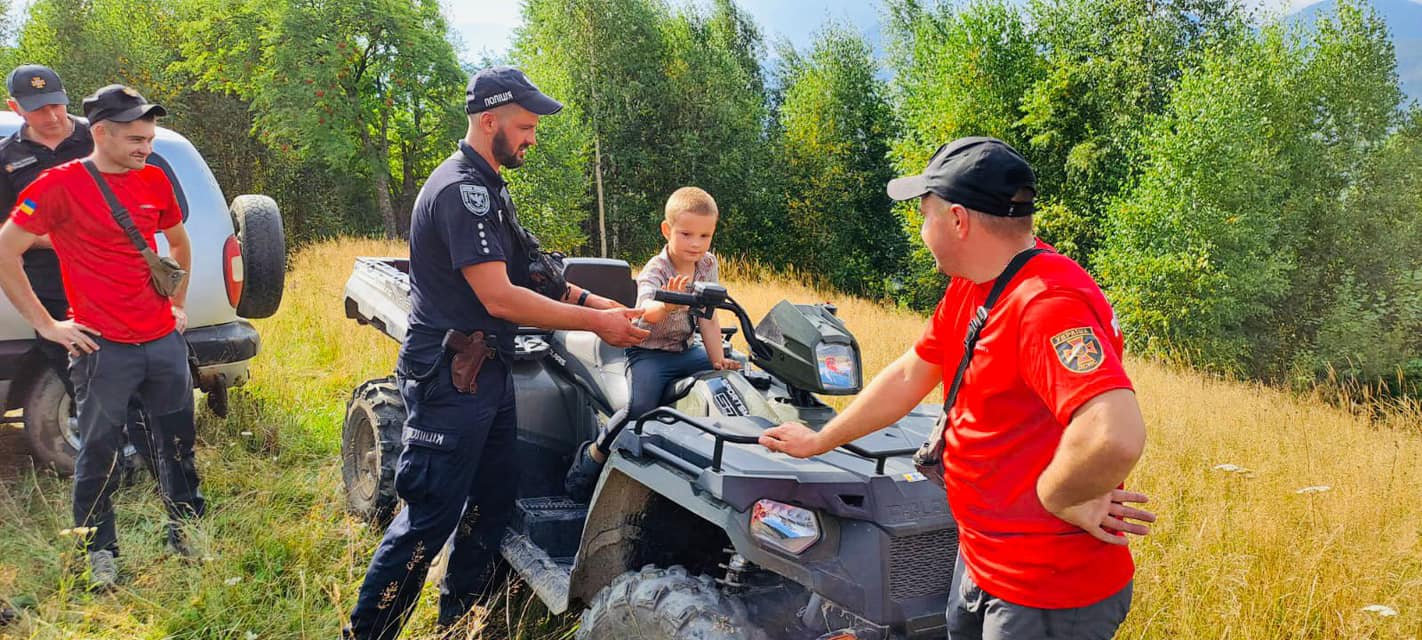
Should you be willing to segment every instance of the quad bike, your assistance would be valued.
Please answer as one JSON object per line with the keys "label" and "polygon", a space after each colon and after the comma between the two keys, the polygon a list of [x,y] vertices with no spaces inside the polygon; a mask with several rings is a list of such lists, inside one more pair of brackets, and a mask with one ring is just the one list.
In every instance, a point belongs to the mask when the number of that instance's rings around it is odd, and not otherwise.
{"label": "quad bike", "polygon": [[[855,394],[863,385],[859,346],[831,305],[778,304],[756,326],[722,286],[699,282],[692,293],[659,292],[658,299],[707,315],[717,309],[731,311],[744,335],[751,353],[742,354],[720,345],[731,356],[749,364],[744,371],[710,371],[670,384],[661,406],[641,416],[617,417],[629,399],[624,350],[607,345],[590,332],[522,329],[512,366],[517,395],[519,492],[514,516],[501,548],[503,558],[553,614],[583,608],[578,638],[739,638],[872,639],[944,637],[944,616],[957,550],[957,530],[940,487],[916,472],[910,456],[929,433],[940,409],[923,406],[895,425],[819,456],[801,460],[759,447],[756,436],[781,421],[800,420],[818,429],[836,414],[815,395]],[[379,524],[391,517],[398,503],[393,487],[404,410],[393,377],[360,384],[351,397],[341,443],[348,508]],[[407,261],[360,257],[346,288],[346,315],[403,340],[409,307]],[[566,265],[567,280],[631,307],[636,293],[629,266],[620,260],[573,258]],[[601,442],[611,451],[588,503],[565,494],[563,479],[581,444],[594,438],[612,420]]]}

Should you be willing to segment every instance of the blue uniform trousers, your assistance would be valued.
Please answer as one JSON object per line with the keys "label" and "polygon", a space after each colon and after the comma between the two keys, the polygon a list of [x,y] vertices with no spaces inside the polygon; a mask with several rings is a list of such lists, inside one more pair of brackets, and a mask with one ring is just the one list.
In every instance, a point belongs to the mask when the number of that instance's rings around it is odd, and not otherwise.
{"label": "blue uniform trousers", "polygon": [[[401,362],[400,391],[408,412],[396,480],[396,493],[406,503],[388,528],[373,557],[345,634],[349,638],[395,639],[414,608],[430,564],[447,542],[451,547],[448,565],[441,587],[439,624],[453,624],[481,599],[493,594],[500,586],[497,574],[500,543],[511,515],[517,488],[515,457],[516,425],[514,390],[509,366],[497,359],[487,361],[477,377],[477,394],[463,394],[454,390],[447,356],[431,367]],[[426,372],[418,378],[405,374]]]}

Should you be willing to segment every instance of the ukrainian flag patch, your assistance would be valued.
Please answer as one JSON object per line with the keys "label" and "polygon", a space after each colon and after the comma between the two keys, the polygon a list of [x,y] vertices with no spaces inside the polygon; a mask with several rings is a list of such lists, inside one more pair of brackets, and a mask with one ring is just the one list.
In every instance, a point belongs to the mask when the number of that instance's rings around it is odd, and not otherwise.
{"label": "ukrainian flag patch", "polygon": [[19,212],[27,216],[32,215],[36,208],[36,203],[31,199],[25,199],[18,207]]}

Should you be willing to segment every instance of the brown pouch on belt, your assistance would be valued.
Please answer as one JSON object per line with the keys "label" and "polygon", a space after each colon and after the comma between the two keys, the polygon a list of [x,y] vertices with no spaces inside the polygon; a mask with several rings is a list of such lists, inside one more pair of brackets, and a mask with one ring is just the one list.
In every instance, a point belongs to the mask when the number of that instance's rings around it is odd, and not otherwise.
{"label": "brown pouch on belt", "polygon": [[496,351],[485,343],[485,333],[477,331],[470,336],[455,330],[448,330],[443,341],[443,346],[452,354],[451,365],[452,384],[458,392],[473,395],[477,390],[477,376],[485,361],[494,358]]}

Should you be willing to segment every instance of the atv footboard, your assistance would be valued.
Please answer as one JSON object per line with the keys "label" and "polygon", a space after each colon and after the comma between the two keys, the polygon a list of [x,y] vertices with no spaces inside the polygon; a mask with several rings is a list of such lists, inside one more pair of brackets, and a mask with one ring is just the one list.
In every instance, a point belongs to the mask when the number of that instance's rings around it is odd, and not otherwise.
{"label": "atv footboard", "polygon": [[[719,421],[689,416],[668,408],[658,408],[641,417],[618,441],[606,483],[618,481],[647,487],[725,531],[735,552],[756,570],[794,584],[794,610],[804,610],[798,622],[811,631],[856,630],[859,638],[941,637],[958,544],[957,531],[942,490],[915,471],[909,456],[916,448],[892,445],[892,438],[877,445],[861,443],[803,461],[759,447],[756,434],[767,426],[750,419]],[[788,552],[768,523],[767,504],[770,510],[789,508],[814,515],[814,542],[796,553]],[[750,592],[747,601],[772,599]],[[907,433],[896,436],[907,444],[913,436]],[[595,497],[592,512],[601,509]]]}

